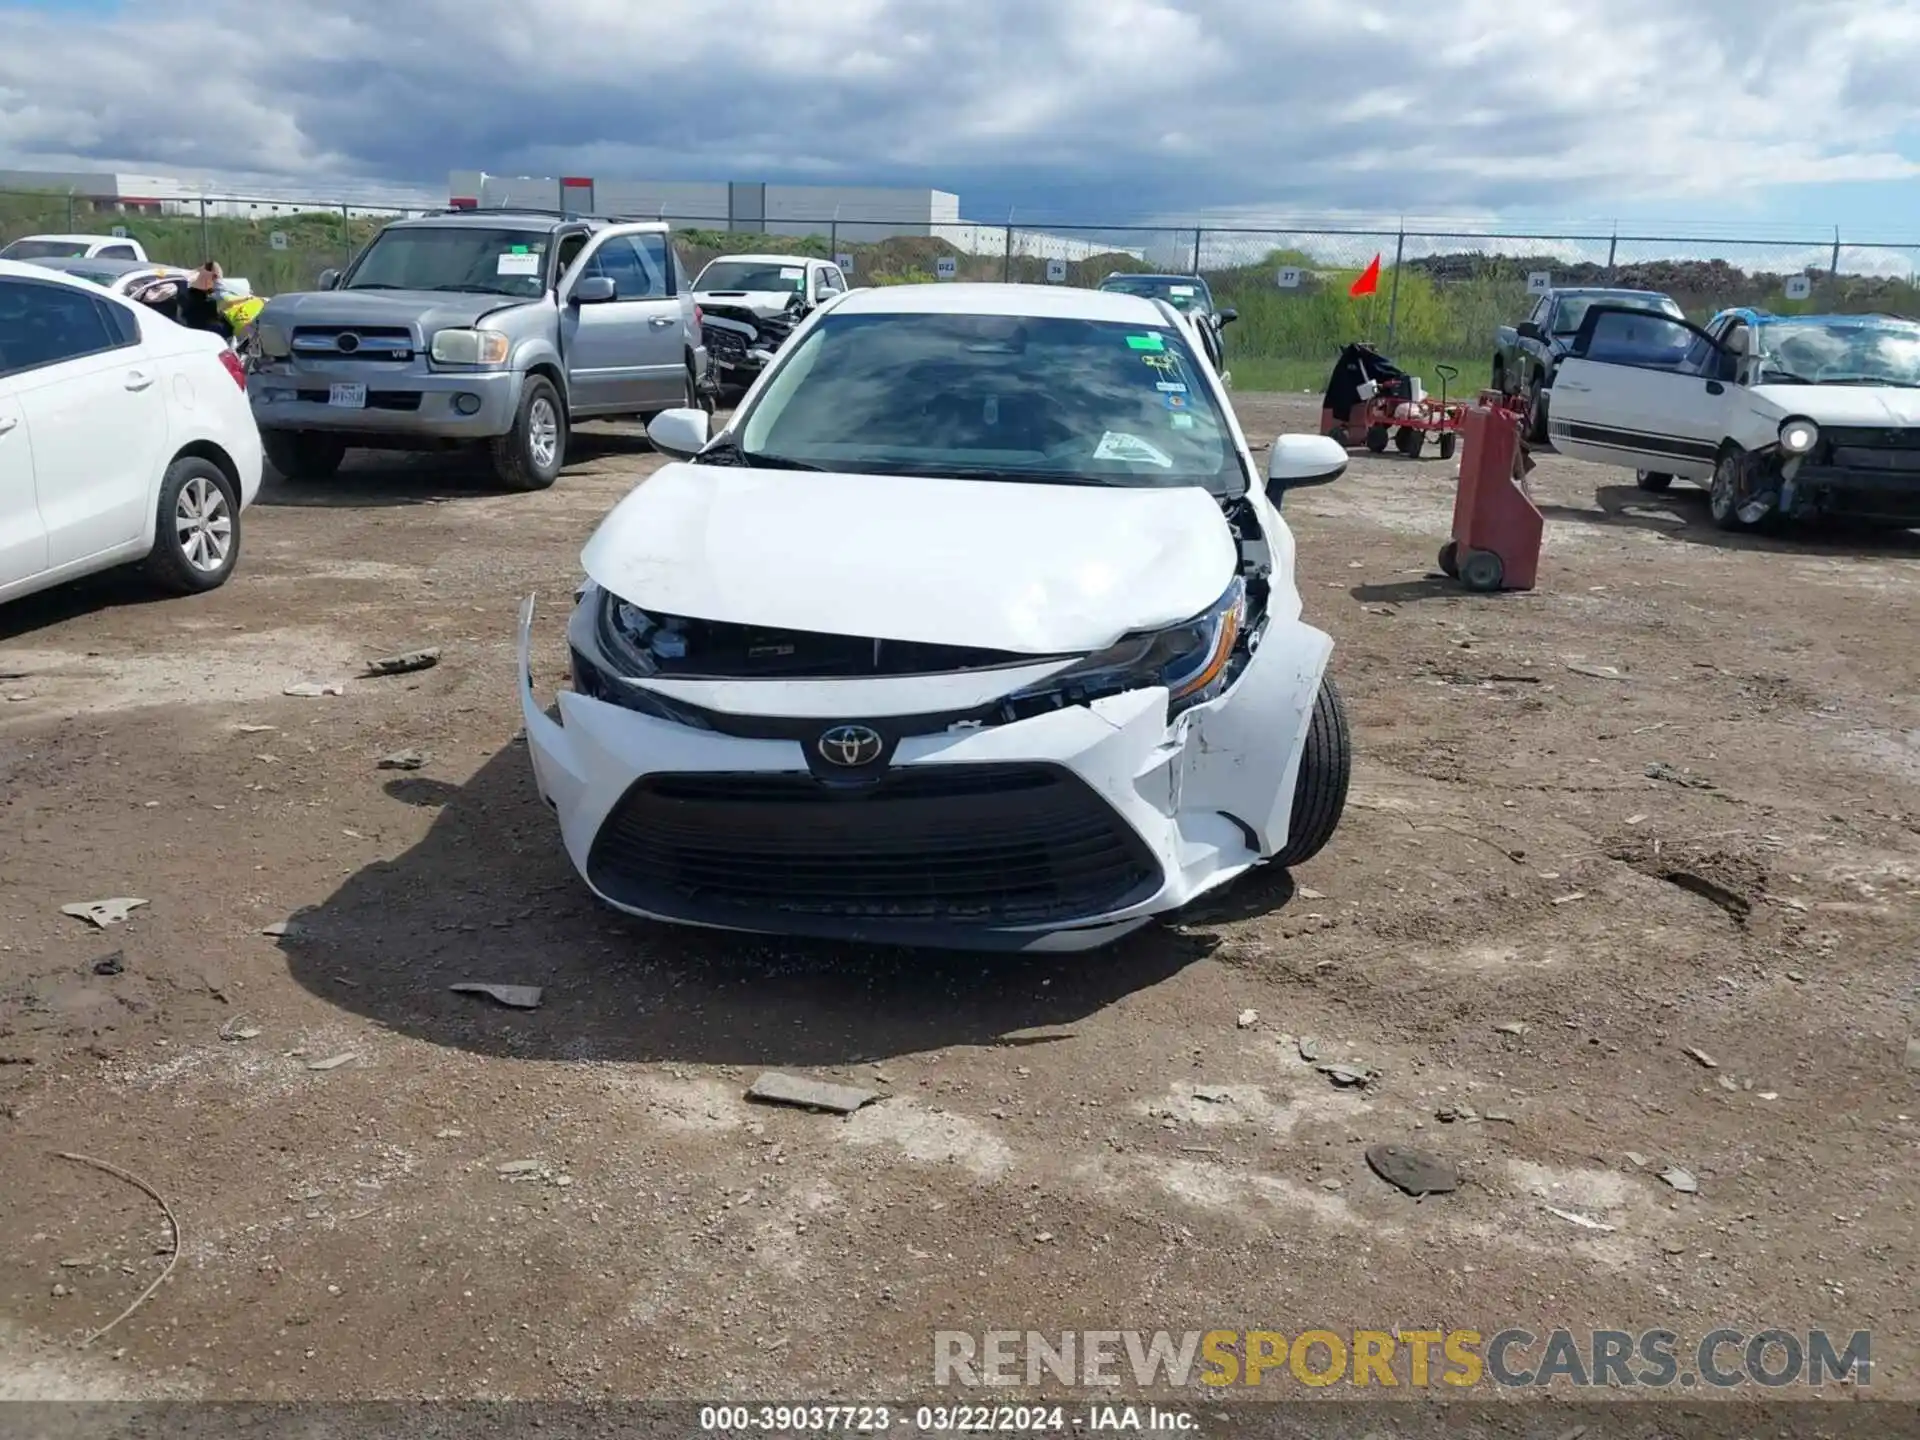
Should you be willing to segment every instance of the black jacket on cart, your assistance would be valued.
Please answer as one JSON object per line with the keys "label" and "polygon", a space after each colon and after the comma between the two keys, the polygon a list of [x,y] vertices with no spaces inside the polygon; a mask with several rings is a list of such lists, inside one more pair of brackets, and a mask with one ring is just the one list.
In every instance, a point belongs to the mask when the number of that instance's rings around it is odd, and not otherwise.
{"label": "black jacket on cart", "polygon": [[1344,349],[1337,360],[1322,405],[1336,416],[1345,417],[1361,402],[1360,386],[1368,380],[1374,381],[1382,395],[1406,394],[1404,373],[1365,342],[1355,342]]}

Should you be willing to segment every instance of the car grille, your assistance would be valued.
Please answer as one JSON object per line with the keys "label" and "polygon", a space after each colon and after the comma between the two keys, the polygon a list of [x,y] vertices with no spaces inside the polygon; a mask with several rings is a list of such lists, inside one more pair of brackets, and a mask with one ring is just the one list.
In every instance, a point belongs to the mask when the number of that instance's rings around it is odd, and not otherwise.
{"label": "car grille", "polygon": [[1099,914],[1146,896],[1161,878],[1144,840],[1072,773],[1047,764],[900,767],[871,785],[836,790],[805,774],[669,774],[644,777],[616,804],[594,840],[586,871],[595,889],[616,902],[662,915],[749,923],[757,915],[776,925],[781,915],[993,925],[1061,921]]}
{"label": "car grille", "polygon": [[1859,471],[1879,471],[1920,475],[1920,428],[1896,428],[1838,427],[1822,431],[1825,452],[1823,463],[1840,468]]}
{"label": "car grille", "polygon": [[[418,391],[384,391],[368,390],[365,408],[374,410],[414,412],[419,410],[422,396]],[[322,404],[328,404],[331,392],[326,389],[302,389],[297,392],[299,401]]]}
{"label": "car grille", "polygon": [[703,336],[711,359],[730,365],[742,364],[747,360],[749,345],[747,337],[735,330],[712,326],[703,327]]}
{"label": "car grille", "polygon": [[296,328],[289,340],[295,357],[339,361],[404,362],[412,360],[415,344],[411,331],[401,327],[359,326],[317,326]]}

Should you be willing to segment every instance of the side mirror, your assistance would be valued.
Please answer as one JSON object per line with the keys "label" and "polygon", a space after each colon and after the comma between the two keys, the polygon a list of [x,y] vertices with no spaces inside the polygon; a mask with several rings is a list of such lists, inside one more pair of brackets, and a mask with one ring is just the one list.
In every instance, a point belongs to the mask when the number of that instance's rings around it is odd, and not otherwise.
{"label": "side mirror", "polygon": [[1271,447],[1268,474],[1268,495],[1273,498],[1288,490],[1326,484],[1338,479],[1347,468],[1348,456],[1346,449],[1331,437],[1305,434],[1284,434],[1276,438]]}
{"label": "side mirror", "polygon": [[336,268],[327,268],[320,273],[317,283],[320,290],[329,291],[337,288],[342,273]]}
{"label": "side mirror", "polygon": [[1229,307],[1218,311],[1219,322],[1223,325],[1231,323],[1237,320],[1238,314],[1236,309]]}
{"label": "side mirror", "polygon": [[1540,327],[1532,321],[1523,321],[1518,326],[1516,332],[1519,337],[1543,343],[1546,337]]}
{"label": "side mirror", "polygon": [[664,411],[654,417],[647,427],[647,437],[655,450],[675,460],[689,460],[706,448],[710,438],[710,417],[705,411],[695,409],[677,408]]}
{"label": "side mirror", "polygon": [[613,278],[603,275],[585,277],[574,285],[571,295],[572,302],[576,304],[599,304],[613,301],[617,294],[617,285]]}

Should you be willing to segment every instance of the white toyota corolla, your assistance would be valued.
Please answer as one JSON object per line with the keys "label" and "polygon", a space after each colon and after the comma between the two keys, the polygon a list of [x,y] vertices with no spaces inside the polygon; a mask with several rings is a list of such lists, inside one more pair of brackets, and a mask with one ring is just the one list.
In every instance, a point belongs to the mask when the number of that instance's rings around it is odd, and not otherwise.
{"label": "white toyota corolla", "polygon": [[1337,478],[1347,457],[1332,440],[1289,434],[1273,444],[1265,485],[1222,388],[1174,309],[1151,298],[1050,287],[946,284],[858,290],[822,305],[793,335],[717,437],[702,411],[667,411],[649,426],[654,446],[673,458],[611,511],[583,550],[584,583],[568,628],[573,684],[543,710],[531,682],[532,597],[520,614],[520,692],[539,793],[556,809],[568,854],[595,894],[624,911],[661,920],[744,931],[969,948],[1086,949],[1109,941],[1261,864],[1298,864],[1325,846],[1345,805],[1350,759],[1346,718],[1328,669],[1332,639],[1303,621],[1280,491]]}

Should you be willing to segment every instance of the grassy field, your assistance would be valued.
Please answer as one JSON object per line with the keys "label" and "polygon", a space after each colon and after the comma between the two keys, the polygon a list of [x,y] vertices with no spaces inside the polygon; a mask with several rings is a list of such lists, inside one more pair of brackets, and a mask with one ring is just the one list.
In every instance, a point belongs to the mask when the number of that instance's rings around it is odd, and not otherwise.
{"label": "grassy field", "polygon": [[[1275,250],[1250,263],[1205,272],[1217,302],[1240,312],[1228,335],[1230,362],[1238,389],[1318,390],[1343,345],[1367,337],[1437,394],[1436,356],[1460,368],[1460,384],[1471,392],[1487,379],[1496,327],[1516,321],[1527,311],[1526,274],[1551,260],[1464,253],[1416,260],[1382,275],[1379,295],[1355,300],[1347,292],[1357,270],[1328,266],[1302,251]],[[88,202],[57,194],[0,193],[0,242],[41,231],[100,233],[120,224],[158,260],[191,266],[210,256],[264,295],[311,288],[322,269],[343,265],[377,233],[382,221],[322,211],[260,219],[96,215]],[[826,236],[769,236],[688,228],[676,232],[684,263],[695,270],[720,253],[758,252],[851,256],[855,286],[932,282],[940,259],[954,259],[960,281],[1046,282],[1046,258],[1022,253],[970,255],[935,237],[899,237],[868,245]],[[1814,298],[1797,304],[1785,300],[1783,275],[1750,274],[1718,261],[1679,259],[1622,267],[1616,282],[1664,289],[1698,320],[1733,305],[1753,305],[1785,314],[1796,309],[1869,310],[1920,317],[1920,294],[1910,282],[1853,276],[1816,276]],[[1110,272],[1149,268],[1129,254],[1111,252],[1068,265],[1067,284],[1093,287]],[[1280,289],[1273,278],[1283,265],[1304,271],[1299,288]],[[1603,283],[1574,267],[1571,281]],[[1390,307],[1395,338],[1386,340]],[[284,236],[284,248],[273,247],[275,231]]]}

